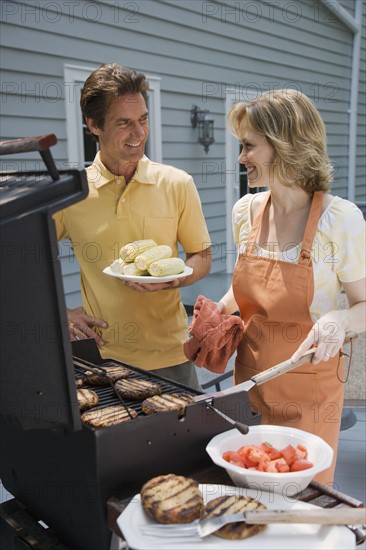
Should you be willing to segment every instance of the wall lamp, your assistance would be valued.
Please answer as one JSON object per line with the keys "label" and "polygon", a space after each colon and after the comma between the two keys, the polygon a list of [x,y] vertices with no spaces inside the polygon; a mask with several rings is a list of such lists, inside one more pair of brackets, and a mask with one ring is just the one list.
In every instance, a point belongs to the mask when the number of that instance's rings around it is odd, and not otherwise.
{"label": "wall lamp", "polygon": [[214,137],[214,119],[210,115],[210,111],[206,110],[200,110],[197,106],[193,106],[191,113],[191,124],[193,128],[198,127],[198,142],[203,146],[206,153],[208,153],[209,148],[211,144],[215,142]]}

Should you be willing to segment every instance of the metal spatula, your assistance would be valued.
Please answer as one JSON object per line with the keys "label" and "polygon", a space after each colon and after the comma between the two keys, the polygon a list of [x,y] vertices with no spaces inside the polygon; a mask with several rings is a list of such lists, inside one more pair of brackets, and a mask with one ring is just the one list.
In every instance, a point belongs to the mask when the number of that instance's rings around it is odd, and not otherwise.
{"label": "metal spatula", "polygon": [[[223,390],[217,392],[207,393],[194,397],[195,402],[203,401],[214,398],[222,397],[229,394],[244,391],[249,391],[253,386],[260,385],[285,373],[289,372],[306,363],[311,361],[312,357],[316,350],[316,346],[305,352],[303,356],[295,362],[293,364],[290,359],[284,361],[254,376],[250,379],[244,382]],[[345,344],[358,337],[357,333],[349,331],[346,335]]]}
{"label": "metal spatula", "polygon": [[244,521],[248,524],[263,524],[276,523],[299,524],[341,525],[364,524],[366,521],[366,510],[363,508],[345,508],[329,509],[315,508],[313,509],[275,510],[257,510],[234,514],[228,514],[199,521],[197,520],[189,524],[171,525],[147,525],[140,527],[145,535],[155,537],[183,538],[198,537],[203,538],[213,533],[225,525],[229,523]]}
{"label": "metal spatula", "polygon": [[250,379],[244,382],[223,390],[217,392],[207,393],[195,397],[194,400],[197,402],[213,398],[222,397],[229,394],[244,391],[248,391],[256,385],[259,385],[278,376],[296,368],[310,361],[317,348],[311,348],[297,361],[292,364],[290,360],[286,360],[254,376]]}

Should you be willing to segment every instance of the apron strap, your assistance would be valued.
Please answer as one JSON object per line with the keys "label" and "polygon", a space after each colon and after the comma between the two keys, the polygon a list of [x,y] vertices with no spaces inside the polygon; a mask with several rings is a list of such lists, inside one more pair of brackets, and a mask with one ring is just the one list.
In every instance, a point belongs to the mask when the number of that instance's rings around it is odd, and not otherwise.
{"label": "apron strap", "polygon": [[[311,249],[314,239],[322,209],[323,201],[323,192],[319,191],[315,191],[313,197],[301,247],[301,251],[299,261],[298,263],[308,265],[311,263]],[[256,241],[262,218],[264,212],[270,199],[271,194],[269,190],[260,209],[257,213],[253,222],[248,242],[248,247],[255,246]]]}
{"label": "apron strap", "polygon": [[315,191],[313,197],[312,202],[308,218],[301,247],[301,251],[299,261],[298,263],[308,265],[311,263],[311,250],[313,243],[318,224],[322,209],[323,203],[323,192],[319,191]]}
{"label": "apron strap", "polygon": [[248,244],[257,242],[256,241],[258,232],[262,219],[263,214],[266,207],[270,199],[270,191],[267,192],[267,197],[265,198],[261,207],[257,213],[253,221],[251,230],[248,242]]}

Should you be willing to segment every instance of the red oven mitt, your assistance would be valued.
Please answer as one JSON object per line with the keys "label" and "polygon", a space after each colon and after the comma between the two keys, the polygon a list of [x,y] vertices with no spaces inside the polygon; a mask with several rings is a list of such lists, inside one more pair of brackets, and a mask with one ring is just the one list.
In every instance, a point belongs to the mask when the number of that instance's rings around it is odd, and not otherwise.
{"label": "red oven mitt", "polygon": [[215,373],[224,373],[228,362],[241,341],[244,331],[242,318],[234,315],[226,315],[219,312],[215,303],[204,296],[199,295],[194,306],[193,319],[189,329],[190,338],[184,343],[183,348],[186,357],[200,367],[203,367]]}

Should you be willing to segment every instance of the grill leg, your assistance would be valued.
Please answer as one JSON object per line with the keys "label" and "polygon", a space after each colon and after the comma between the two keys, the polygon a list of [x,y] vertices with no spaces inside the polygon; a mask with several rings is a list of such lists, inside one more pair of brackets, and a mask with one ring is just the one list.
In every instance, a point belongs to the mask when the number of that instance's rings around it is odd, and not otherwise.
{"label": "grill leg", "polygon": [[5,502],[0,505],[0,548],[5,550],[29,550],[42,547],[52,550],[72,550],[59,542],[51,531],[42,527],[34,517],[30,515],[17,499],[12,499]]}

